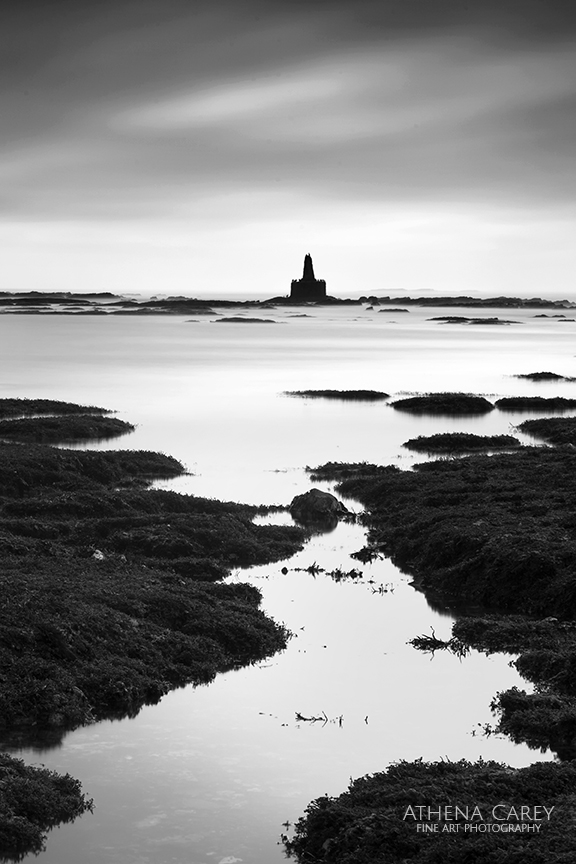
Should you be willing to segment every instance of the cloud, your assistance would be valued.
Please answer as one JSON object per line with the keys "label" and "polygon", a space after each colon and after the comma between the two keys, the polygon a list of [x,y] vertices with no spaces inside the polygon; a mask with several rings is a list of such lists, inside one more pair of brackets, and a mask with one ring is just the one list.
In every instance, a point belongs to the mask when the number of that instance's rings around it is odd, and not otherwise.
{"label": "cloud", "polygon": [[236,121],[248,121],[283,112],[294,106],[312,103],[316,105],[336,95],[340,89],[337,76],[328,71],[307,68],[284,74],[280,72],[257,79],[239,82],[234,78],[224,83],[218,83],[208,88],[174,97],[161,101],[157,99],[148,105],[129,111],[119,118],[119,127],[168,130],[192,129],[227,125]]}
{"label": "cloud", "polygon": [[[554,51],[526,51],[510,56],[509,52],[483,52],[466,36],[432,40],[406,40],[363,52],[325,57],[316,62],[293,68],[276,68],[271,72],[239,83],[234,76],[211,87],[192,88],[189,92],[129,110],[116,121],[125,128],[166,131],[218,127],[258,137],[264,133],[291,141],[321,142],[328,145],[334,140],[366,134],[383,135],[401,133],[419,126],[437,126],[557,99],[575,92],[574,45],[570,44]],[[317,136],[324,122],[328,124],[328,134]]]}
{"label": "cloud", "polygon": [[[118,238],[134,251],[134,236],[159,237],[155,248],[169,248],[170,231],[180,238],[194,232],[209,251],[236,232],[246,248],[258,245],[259,235],[281,246],[288,231],[298,243],[329,245],[330,236],[345,242],[346,213],[374,244],[385,234],[405,256],[411,242],[422,245],[431,233],[445,250],[448,234],[432,232],[433,213],[469,247],[469,224],[493,243],[500,214],[514,214],[522,237],[551,237],[540,217],[573,227],[576,178],[574,151],[576,116],[576,37],[559,5],[533,1],[472,4],[402,0],[386,2],[190,3],[183,0],[120,0],[116,4],[36,3],[15,4],[0,30],[0,51],[4,64],[0,97],[0,221],[22,254],[25,225],[34,226],[33,241],[44,249],[40,236],[58,237],[78,248],[118,249]],[[393,230],[395,212],[403,230]]]}
{"label": "cloud", "polygon": [[[358,45],[319,44],[315,53],[308,49],[319,20],[295,17],[290,23],[290,40],[307,49],[293,60],[269,58],[269,41],[286,37],[284,19],[236,35],[234,54],[241,74],[230,60],[224,68],[201,64],[196,56],[182,68],[183,60],[168,63],[169,35],[175,37],[176,25],[165,23],[155,35],[145,27],[100,38],[80,60],[77,48],[67,60],[79,73],[71,90],[51,87],[54,116],[47,123],[40,105],[36,135],[23,146],[7,148],[0,165],[8,208],[84,218],[96,215],[145,217],[153,208],[177,212],[191,196],[199,200],[226,189],[297,189],[307,196],[399,199],[450,197],[511,200],[528,197],[564,200],[575,193],[571,166],[573,130],[566,118],[576,93],[573,43],[498,47],[461,28],[421,34],[417,37],[378,35]],[[166,73],[150,82],[145,71],[137,84],[132,67],[156,66],[163,56]],[[92,73],[103,68],[106,57],[118,76],[111,92],[107,75],[97,88]],[[246,44],[265,46],[249,69],[244,69]],[[51,76],[67,67],[62,58],[50,66]],[[215,30],[212,17],[204,20],[204,29]],[[199,64],[203,74],[193,74]]]}

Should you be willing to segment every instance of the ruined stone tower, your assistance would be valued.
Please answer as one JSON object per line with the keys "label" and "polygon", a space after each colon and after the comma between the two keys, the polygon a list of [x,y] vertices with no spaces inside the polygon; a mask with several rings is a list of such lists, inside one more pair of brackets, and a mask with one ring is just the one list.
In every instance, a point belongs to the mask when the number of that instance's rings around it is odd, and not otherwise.
{"label": "ruined stone tower", "polygon": [[290,299],[305,302],[311,302],[320,301],[326,298],[326,281],[315,279],[311,255],[306,253],[304,261],[303,275],[301,279],[297,280],[292,280],[291,285]]}

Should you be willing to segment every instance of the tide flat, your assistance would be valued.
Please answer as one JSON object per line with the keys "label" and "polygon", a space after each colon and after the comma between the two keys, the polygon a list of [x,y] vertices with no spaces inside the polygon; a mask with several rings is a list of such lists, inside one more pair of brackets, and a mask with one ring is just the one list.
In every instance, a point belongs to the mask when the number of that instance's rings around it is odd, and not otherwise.
{"label": "tide flat", "polygon": [[[233,574],[232,579],[250,581],[263,591],[265,610],[295,633],[286,651],[261,664],[219,676],[209,687],[176,690],[132,720],[101,723],[72,732],[57,749],[17,749],[22,758],[78,777],[96,804],[95,813],[51,833],[41,864],[140,862],[196,862],[249,861],[258,864],[285,860],[277,842],[285,821],[293,822],[315,796],[341,793],[352,777],[379,770],[397,759],[496,759],[518,767],[550,756],[473,732],[492,719],[488,705],[497,691],[516,684],[529,690],[504,657],[422,656],[405,642],[433,627],[439,637],[449,638],[452,617],[447,610],[434,611],[387,559],[362,566],[348,556],[364,545],[361,526],[342,524],[332,533],[317,536],[292,560],[276,564]],[[440,328],[426,321],[430,310],[416,308],[393,324],[384,316],[358,317],[358,309],[306,307],[307,318],[292,318],[293,310],[275,310],[273,317],[287,326],[275,328],[213,328],[207,319],[187,324],[185,316],[139,318],[12,316],[0,320],[2,364],[12,372],[0,395],[7,397],[53,398],[116,408],[118,418],[136,424],[136,431],[117,440],[90,447],[159,450],[184,462],[191,475],[160,484],[162,488],[246,503],[286,503],[312,485],[303,467],[331,461],[367,461],[407,468],[424,457],[401,448],[408,438],[450,432],[496,435],[510,433],[511,418],[498,410],[476,417],[409,416],[380,403],[287,399],[280,394],[295,389],[375,389],[399,398],[437,391],[477,393],[489,399],[536,394],[534,383],[511,376],[533,371],[535,363],[573,377],[575,364],[571,334],[552,319],[533,319],[533,311],[515,311],[522,328]],[[315,563],[325,569],[362,569],[363,579],[336,583],[325,574],[305,572]],[[538,384],[537,395],[573,397],[574,384],[564,381]],[[324,712],[326,724],[297,721]],[[524,444],[534,439],[514,432]]]}

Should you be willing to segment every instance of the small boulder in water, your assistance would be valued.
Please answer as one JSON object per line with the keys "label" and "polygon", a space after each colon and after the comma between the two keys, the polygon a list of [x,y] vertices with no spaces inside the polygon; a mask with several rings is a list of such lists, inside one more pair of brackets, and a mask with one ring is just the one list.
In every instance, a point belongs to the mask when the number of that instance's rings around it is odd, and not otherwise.
{"label": "small boulder in water", "polygon": [[305,524],[310,524],[328,522],[335,522],[340,517],[349,513],[345,505],[330,493],[314,488],[309,491],[294,498],[290,504],[289,509],[293,518]]}

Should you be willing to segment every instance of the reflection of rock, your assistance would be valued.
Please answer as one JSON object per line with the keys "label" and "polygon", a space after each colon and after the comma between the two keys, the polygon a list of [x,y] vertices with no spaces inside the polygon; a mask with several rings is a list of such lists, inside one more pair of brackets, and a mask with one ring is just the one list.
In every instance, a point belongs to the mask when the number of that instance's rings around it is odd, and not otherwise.
{"label": "reflection of rock", "polygon": [[293,518],[305,524],[335,526],[339,518],[349,513],[346,507],[333,494],[314,488],[309,491],[294,498],[291,503],[289,508]]}

